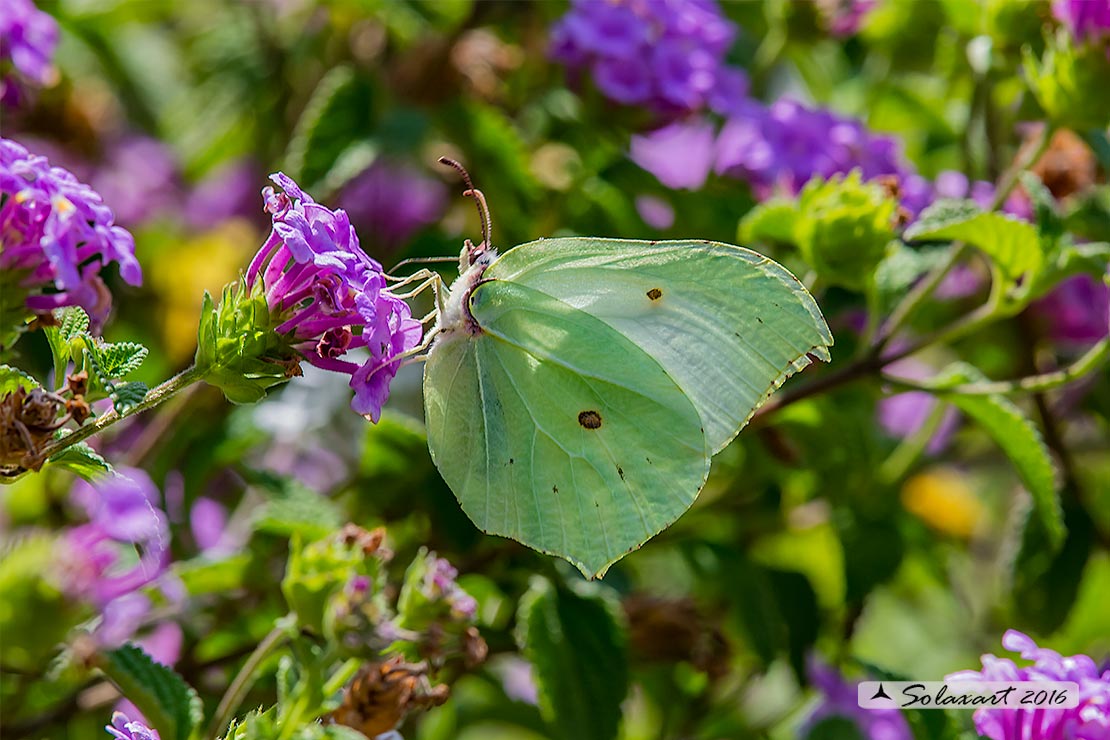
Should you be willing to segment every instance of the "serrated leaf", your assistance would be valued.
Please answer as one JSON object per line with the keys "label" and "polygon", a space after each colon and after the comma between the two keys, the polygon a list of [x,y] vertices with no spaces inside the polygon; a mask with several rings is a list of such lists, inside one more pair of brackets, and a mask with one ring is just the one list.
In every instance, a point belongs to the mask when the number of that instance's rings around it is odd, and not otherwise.
{"label": "serrated leaf", "polygon": [[553,584],[546,579],[536,578],[521,601],[518,616],[518,641],[533,667],[542,715],[552,728],[555,737],[567,740],[611,740],[616,736],[621,716],[621,704],[628,690],[629,675],[625,632],[617,617],[616,607],[599,584],[582,584],[575,590]]}
{"label": "serrated leaf", "polygon": [[149,390],[145,383],[135,381],[113,385],[109,397],[112,401],[116,412],[122,415],[127,413],[144,401]]}
{"label": "serrated leaf", "polygon": [[793,244],[795,240],[794,233],[794,226],[799,217],[798,209],[794,201],[783,199],[770,199],[756,206],[743,217],[738,228],[739,244]]}
{"label": "serrated leaf", "polygon": [[123,695],[134,704],[165,740],[187,740],[195,727],[202,720],[203,712],[199,696],[178,674],[168,667],[157,663],[138,646],[129,643],[117,649],[104,652],[100,667],[107,676],[120,690]]}
{"label": "serrated leaf", "polygon": [[90,319],[87,313],[81,307],[70,307],[62,310],[62,316],[59,328],[59,333],[63,341],[67,343],[79,336],[88,332],[90,324]]}
{"label": "serrated leaf", "polygon": [[1035,275],[1043,265],[1045,257],[1042,243],[1035,226],[1007,214],[981,211],[972,201],[940,200],[925,210],[914,224],[905,231],[904,238],[908,240],[960,240],[975,247],[987,255],[1003,277],[1014,282],[1024,275]]}
{"label": "serrated leaf", "polygon": [[[980,424],[1013,463],[1019,476],[1032,498],[1036,512],[1043,522],[1050,541],[1054,547],[1061,544],[1066,534],[1059,495],[1059,485],[1051,456],[1037,428],[1012,401],[1001,395],[963,395],[943,392],[938,394]],[[937,379],[938,383],[956,385],[961,383],[980,382],[986,379],[980,371],[965,363],[955,363],[947,368]]]}
{"label": "serrated leaf", "polygon": [[875,282],[884,308],[903,295],[918,278],[946,260],[947,252],[946,248],[912,248],[896,241],[893,247],[879,265],[875,273]]}
{"label": "serrated leaf", "polygon": [[21,387],[28,391],[34,390],[32,389],[39,387],[39,383],[31,376],[16,368],[5,364],[0,364],[0,399]]}
{"label": "serrated leaf", "polygon": [[247,476],[249,481],[268,497],[265,503],[256,508],[252,521],[253,530],[290,537],[293,533],[300,533],[309,539],[322,537],[342,525],[342,515],[337,505],[331,500],[305,486],[297,481],[263,473],[252,473]]}
{"label": "serrated leaf", "polygon": [[330,70],[318,83],[295,128],[286,157],[287,165],[293,177],[309,190],[324,179],[346,150],[358,141],[371,124],[371,89],[352,67],[340,66]]}
{"label": "serrated leaf", "polygon": [[147,357],[149,350],[141,344],[130,342],[122,342],[120,343],[102,343],[95,348],[99,369],[103,376],[110,379],[116,379],[121,378],[138,369]]}
{"label": "serrated leaf", "polygon": [[84,442],[79,442],[66,448],[57,454],[48,459],[48,463],[68,470],[86,480],[92,481],[109,474],[113,473],[113,468],[105,459]]}

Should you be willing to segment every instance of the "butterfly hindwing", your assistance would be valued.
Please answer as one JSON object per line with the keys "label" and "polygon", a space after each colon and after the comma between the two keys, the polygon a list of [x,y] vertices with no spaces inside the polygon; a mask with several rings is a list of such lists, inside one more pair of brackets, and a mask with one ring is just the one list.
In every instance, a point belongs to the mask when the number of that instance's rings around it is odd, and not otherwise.
{"label": "butterfly hindwing", "polygon": [[732,245],[700,241],[651,242],[589,238],[555,238],[521,245],[505,253],[486,271],[486,277],[526,285],[581,310],[602,321],[645,351],[678,383],[702,416],[711,452],[716,453],[730,441],[766,399],[790,375],[809,364],[809,354],[828,361],[832,337],[813,298],[787,270],[760,254]]}
{"label": "butterfly hindwing", "polygon": [[426,367],[425,400],[429,444],[436,464],[471,519],[484,531],[511,537],[537,549],[567,558],[589,576],[602,574],[609,565],[673,522],[692,504],[708,473],[709,455],[699,413],[671,377],[644,351],[600,320],[527,286],[497,279],[477,287],[469,307],[483,332],[455,337],[435,348]]}

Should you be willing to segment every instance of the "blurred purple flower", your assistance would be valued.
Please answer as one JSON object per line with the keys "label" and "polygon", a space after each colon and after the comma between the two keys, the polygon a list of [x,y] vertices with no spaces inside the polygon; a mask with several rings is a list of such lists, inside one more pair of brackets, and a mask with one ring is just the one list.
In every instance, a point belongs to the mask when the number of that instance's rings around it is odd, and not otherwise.
{"label": "blurred purple flower", "polygon": [[1110,334],[1110,290],[1105,283],[1085,274],[1071,277],[1063,281],[1044,297],[1033,304],[1032,309],[1043,324],[1049,337],[1062,345],[1081,346],[1093,344]]}
{"label": "blurred purple flower", "polygon": [[589,69],[599,90],[607,97],[625,105],[645,105],[667,115],[677,115],[701,109],[707,105],[727,107],[730,99],[746,90],[746,78],[741,70],[725,66],[724,57],[737,33],[736,27],[723,16],[714,0],[628,0],[613,2],[594,0],[573,0],[571,10],[551,28],[550,56],[576,73]]}
{"label": "blurred purple flower", "polygon": [[168,537],[168,529],[165,515],[156,506],[159,496],[159,491],[147,473],[140,469],[120,466],[116,468],[116,474],[102,479],[94,484],[79,479],[71,490],[71,499],[84,509],[92,524],[98,526],[105,535],[120,542],[139,543]]}
{"label": "blurred purple flower", "polygon": [[80,305],[98,322],[106,316],[111,297],[99,275],[100,270],[110,262],[117,262],[123,280],[132,286],[142,284],[142,272],[134,253],[134,241],[130,233],[114,224],[113,212],[104,204],[100,195],[65,170],[50,166],[45,158],[33,155],[14,141],[0,138],[0,251],[0,271],[25,274],[18,285],[27,292],[26,305],[31,311],[42,313],[64,306]]}
{"label": "blurred purple flower", "polygon": [[88,483],[79,480],[72,489],[71,499],[87,512],[90,522],[68,530],[57,558],[63,590],[73,598],[87,601],[101,612],[102,620],[93,636],[104,646],[115,647],[129,639],[142,623],[150,609],[150,599],[138,590],[160,581],[169,563],[169,532],[165,514],[156,507],[159,492],[146,473],[138,469],[117,468],[116,474]]}
{"label": "blurred purple flower", "polygon": [[227,511],[225,507],[211,498],[198,497],[190,510],[190,527],[195,541],[201,552],[207,555],[217,556],[225,554],[225,539],[227,520]]}
{"label": "blurred purple flower", "polygon": [[[909,391],[886,397],[879,401],[877,412],[880,425],[891,436],[902,438],[911,436],[921,429],[939,402],[933,395],[923,391]],[[926,452],[932,455],[938,454],[946,447],[958,425],[959,416],[954,408],[948,406],[943,413],[940,424],[926,446]],[[905,359],[889,364],[886,371],[892,375],[914,380],[922,380],[932,376],[933,370],[923,363],[912,359]]]}
{"label": "blurred purple flower", "polygon": [[219,222],[236,217],[255,219],[257,215],[257,192],[258,166],[249,159],[236,159],[217,168],[198,182],[187,196],[184,209],[185,220],[191,227],[206,229]]}
{"label": "blurred purple flower", "polygon": [[444,599],[450,606],[453,613],[462,618],[473,619],[477,611],[477,603],[475,599],[464,591],[456,582],[458,572],[446,559],[437,557],[434,553],[428,553],[427,568],[424,578],[423,591],[426,597],[430,600]]}
{"label": "blurred purple flower", "polygon": [[1072,36],[1081,42],[1098,42],[1105,36],[1110,35],[1110,0],[1054,0],[1052,7],[1053,16],[1068,29]]}
{"label": "blurred purple flower", "polygon": [[164,143],[146,136],[128,136],[109,146],[102,162],[90,179],[91,186],[101,194],[105,203],[110,204],[119,222],[129,226],[134,226],[175,209],[181,198],[176,157]]}
{"label": "blurred purple flower", "polygon": [[817,4],[825,26],[830,34],[837,37],[844,37],[856,35],[865,18],[876,6],[876,0],[818,0]]}
{"label": "blurred purple flower", "polygon": [[776,194],[795,194],[814,176],[828,177],[858,168],[865,180],[882,175],[909,176],[913,172],[902,159],[899,144],[893,137],[870,133],[859,120],[840,116],[828,110],[810,108],[784,97],[766,107],[753,100],[726,122],[718,138],[715,166],[716,172],[746,180],[760,199]]}
{"label": "blurred purple flower", "polygon": [[837,670],[812,657],[808,662],[808,675],[812,684],[822,695],[821,701],[804,722],[800,736],[805,737],[812,728],[821,721],[830,717],[842,717],[854,722],[864,740],[913,740],[913,735],[905,718],[898,709],[864,709],[858,706],[857,684],[844,679]]}
{"label": "blurred purple flower", "polygon": [[180,658],[184,638],[182,628],[175,622],[162,622],[147,634],[134,641],[155,661],[167,666],[173,666]]}
{"label": "blurred purple flower", "polygon": [[39,86],[49,83],[52,71],[52,59],[58,40],[58,25],[51,16],[38,10],[30,0],[0,0],[0,76],[0,103],[18,105],[20,97],[17,78],[7,75],[6,67],[9,63],[23,79]]}
{"label": "blurred purple flower", "polygon": [[698,189],[704,184],[712,167],[715,149],[714,140],[714,127],[708,120],[695,120],[687,122],[675,122],[653,132],[632,137],[630,156],[637,165],[650,172],[664,185],[673,189]]}
{"label": "blurred purple flower", "polygon": [[126,714],[117,711],[113,713],[111,724],[105,727],[108,733],[118,740],[161,740],[159,733],[155,730],[138,721],[132,721]]}
{"label": "blurred purple flower", "polygon": [[339,204],[347,210],[352,221],[373,244],[387,250],[393,250],[403,245],[420,229],[437,221],[443,213],[446,202],[446,192],[442,183],[427,176],[411,166],[379,160],[351,181],[339,197]]}
{"label": "blurred purple flower", "polygon": [[[420,322],[412,318],[408,305],[389,291],[380,265],[361,250],[356,233],[343,209],[334,211],[314,202],[288,177],[279,172],[270,178],[284,190],[279,193],[269,186],[263,192],[266,208],[272,217],[273,229],[249,266],[246,278],[249,287],[261,282],[271,311],[285,319],[275,331],[292,339],[294,348],[310,363],[327,370],[351,375],[350,386],[356,391],[351,408],[376,423],[389,393],[389,386],[401,363],[396,356],[418,345],[424,332]],[[371,357],[360,365],[345,358],[349,351],[365,347]]]}
{"label": "blurred purple flower", "polygon": [[527,703],[534,706],[538,704],[538,690],[534,678],[532,665],[525,659],[515,656],[508,656],[499,663],[499,671],[505,693],[511,700]]}
{"label": "blurred purple flower", "polygon": [[646,224],[655,229],[662,230],[668,229],[674,224],[675,214],[673,207],[661,198],[649,195],[641,195],[636,197],[634,202],[637,211]]}
{"label": "blurred purple flower", "polygon": [[1090,657],[1083,655],[1064,657],[1054,651],[1040,647],[1028,636],[1015,630],[1007,630],[1002,639],[1002,645],[1008,651],[1020,653],[1023,659],[1034,662],[1031,666],[1020,668],[1011,660],[988,654],[981,657],[982,671],[967,670],[948,675],[945,680],[972,680],[1006,682],[1023,681],[1070,681],[1079,684],[1079,706],[1070,709],[1038,708],[1033,710],[980,708],[974,714],[975,727],[979,734],[992,740],[1045,740],[1049,738],[1063,738],[1069,740],[1105,740],[1110,737],[1110,669],[1100,669]]}

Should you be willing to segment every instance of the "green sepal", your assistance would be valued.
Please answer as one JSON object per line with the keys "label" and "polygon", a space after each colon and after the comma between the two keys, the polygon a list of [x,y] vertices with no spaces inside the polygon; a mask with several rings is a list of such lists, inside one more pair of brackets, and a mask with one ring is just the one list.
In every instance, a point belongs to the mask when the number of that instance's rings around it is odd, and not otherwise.
{"label": "green sepal", "polygon": [[297,355],[278,334],[260,281],[250,288],[242,278],[225,286],[220,304],[216,306],[209,292],[204,295],[198,332],[198,347],[194,362],[206,382],[221,389],[229,401],[238,404],[254,403],[264,398],[268,389],[285,382],[297,371]]}
{"label": "green sepal", "polygon": [[1110,61],[1103,46],[1095,43],[1083,43],[1076,45],[1063,28],[1049,43],[1039,60],[1028,47],[1023,50],[1024,77],[1041,107],[1055,125],[1080,131],[1091,129],[1103,129],[1110,118],[1110,98],[1106,94],[1106,80],[1110,79]]}
{"label": "green sepal", "polygon": [[366,553],[361,543],[354,538],[348,538],[339,533],[305,544],[302,536],[297,532],[290,541],[290,555],[285,575],[281,584],[282,592],[300,627],[307,629],[320,635],[333,636],[337,602],[344,598],[344,590],[353,579],[360,576],[369,577],[371,585],[378,583],[381,570],[381,558]]}
{"label": "green sepal", "polygon": [[876,269],[886,255],[894,237],[894,220],[897,204],[881,185],[863,182],[859,170],[853,170],[848,176],[838,175],[826,180],[815,178],[809,181],[798,197],[798,218],[794,228],[794,238],[803,256],[821,278],[831,283],[859,291],[870,284]]}

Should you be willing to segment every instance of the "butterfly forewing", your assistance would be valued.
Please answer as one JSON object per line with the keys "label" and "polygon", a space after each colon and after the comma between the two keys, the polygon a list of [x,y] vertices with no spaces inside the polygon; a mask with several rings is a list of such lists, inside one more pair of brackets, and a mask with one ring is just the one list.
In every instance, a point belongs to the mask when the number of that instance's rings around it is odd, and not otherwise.
{"label": "butterfly forewing", "polygon": [[567,558],[589,576],[600,575],[612,563],[673,522],[690,506],[708,475],[709,455],[700,416],[681,388],[647,353],[602,321],[527,286],[494,279],[476,288],[469,306],[482,331],[476,335],[459,335],[437,346],[429,358],[424,384],[429,445],[437,466],[470,517],[482,530],[516,539],[532,547]]}
{"label": "butterfly forewing", "polygon": [[754,252],[730,245],[698,241],[649,242],[586,238],[558,238],[524,244],[507,252],[487,270],[486,277],[528,286],[584,312],[608,325],[652,357],[684,391],[703,419],[710,451],[715,454],[734,437],[755,411],[788,376],[809,364],[809,354],[827,360],[832,337],[814,300],[796,278],[778,264]]}

